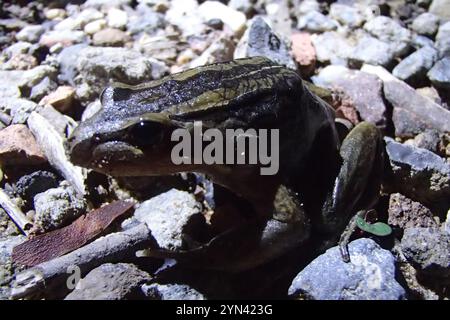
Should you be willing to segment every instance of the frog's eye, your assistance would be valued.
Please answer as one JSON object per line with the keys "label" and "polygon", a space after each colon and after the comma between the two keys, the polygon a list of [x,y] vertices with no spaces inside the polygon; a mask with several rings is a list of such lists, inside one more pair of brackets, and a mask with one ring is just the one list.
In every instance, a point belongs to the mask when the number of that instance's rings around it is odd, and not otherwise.
{"label": "frog's eye", "polygon": [[141,121],[136,124],[131,128],[130,133],[135,143],[142,146],[153,145],[158,143],[163,139],[164,129],[163,125],[157,122],[147,121]]}

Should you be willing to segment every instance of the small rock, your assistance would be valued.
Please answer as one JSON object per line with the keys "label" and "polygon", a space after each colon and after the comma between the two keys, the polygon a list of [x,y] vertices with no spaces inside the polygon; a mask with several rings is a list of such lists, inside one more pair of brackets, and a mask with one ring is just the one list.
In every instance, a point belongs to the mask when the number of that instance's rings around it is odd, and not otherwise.
{"label": "small rock", "polygon": [[371,239],[362,238],[354,241],[349,244],[349,248],[351,263],[344,263],[338,247],[334,247],[328,250],[317,258],[306,267],[296,276],[291,285],[288,292],[292,296],[303,294],[310,298],[318,300],[397,300],[405,298],[405,291],[395,279],[395,260],[392,254],[388,251],[383,249]]}
{"label": "small rock", "polygon": [[443,230],[446,234],[450,235],[450,209],[447,213],[447,216],[445,221],[443,225]]}
{"label": "small rock", "polygon": [[107,23],[105,19],[100,19],[91,22],[85,25],[84,30],[85,33],[91,35],[92,35],[98,32],[106,27]]}
{"label": "small rock", "polygon": [[185,37],[202,34],[205,30],[205,25],[202,23],[204,22],[198,11],[199,6],[197,0],[172,0],[170,9],[166,13],[165,17],[167,21],[179,28]]}
{"label": "small rock", "polygon": [[448,277],[450,274],[450,235],[446,234],[435,228],[407,228],[404,232],[401,242],[401,249],[406,258],[417,268],[418,268],[429,276],[438,277]]}
{"label": "small rock", "polygon": [[73,291],[65,297],[65,300],[114,300],[135,299],[143,296],[140,292],[140,286],[145,282],[150,280],[151,276],[147,273],[139,269],[133,264],[120,263],[114,264],[110,263],[106,263],[92,270],[82,279],[78,283]]}
{"label": "small rock", "polygon": [[42,171],[40,170],[23,176],[16,182],[14,186],[15,194],[26,201],[32,203],[35,195],[44,192],[49,189],[58,187],[58,177],[53,173],[46,171]]}
{"label": "small rock", "polygon": [[411,85],[423,83],[426,74],[431,68],[436,61],[438,57],[438,51],[431,47],[423,47],[410,55],[404,59],[393,69],[392,74],[396,77],[406,82]]}
{"label": "small rock", "polygon": [[387,154],[390,162],[393,175],[393,182],[394,188],[411,199],[421,202],[429,207],[429,208],[438,212],[446,211],[450,205],[450,165],[442,158],[428,150],[396,142],[392,138],[385,137],[386,147]]}
{"label": "small rock", "polygon": [[36,212],[35,217],[35,224],[40,227],[44,231],[49,231],[64,226],[86,212],[87,204],[85,200],[76,195],[75,189],[73,187],[63,184],[61,187],[49,189],[47,191],[37,194],[34,198],[34,207]]}
{"label": "small rock", "polygon": [[297,27],[298,29],[313,32],[319,33],[329,31],[336,30],[339,24],[334,20],[328,17],[317,11],[311,11],[299,17]]}
{"label": "small rock", "polygon": [[436,41],[435,39],[436,46],[439,50],[442,57],[443,56],[450,55],[450,21],[442,25],[441,23],[441,25],[436,36]]}
{"label": "small rock", "polygon": [[340,33],[332,31],[333,32],[326,32],[322,34],[312,36],[312,41],[316,50],[317,60],[324,63],[338,64],[342,65],[346,65],[348,57],[352,54],[352,47],[348,41],[349,40],[340,34]]}
{"label": "small rock", "polygon": [[49,20],[61,19],[65,18],[66,15],[66,11],[63,9],[57,8],[53,8],[45,11],[45,17]]}
{"label": "small rock", "polygon": [[96,113],[102,109],[102,105],[100,101],[98,99],[93,102],[89,104],[88,105],[83,112],[81,119],[83,121],[87,120],[88,119],[94,115]]}
{"label": "small rock", "polygon": [[267,23],[260,17],[255,17],[239,42],[234,54],[235,59],[240,58],[258,56],[264,56],[279,64],[284,65],[295,70],[296,66],[294,61],[290,55],[288,46],[275,34]]}
{"label": "small rock", "polygon": [[93,44],[97,46],[114,46],[118,47],[122,46],[131,39],[126,33],[118,29],[108,28],[99,31],[93,35]]}
{"label": "small rock", "polygon": [[434,36],[437,32],[439,27],[440,21],[440,19],[435,15],[431,13],[425,12],[415,18],[411,26],[411,29],[419,34],[427,36]]}
{"label": "small rock", "polygon": [[108,11],[107,20],[108,25],[110,28],[125,29],[128,21],[128,16],[126,12],[122,10],[116,8],[112,8]]}
{"label": "small rock", "polygon": [[[441,141],[441,136],[438,131],[432,129],[428,129],[423,132],[419,134],[411,141],[411,145],[412,145],[418,148],[422,148],[430,151],[437,154],[439,153],[439,148]],[[409,141],[405,142],[406,143]]]}
{"label": "small rock", "polygon": [[298,64],[300,69],[301,74],[303,77],[307,77],[311,75],[314,71],[316,63],[316,52],[314,47],[312,43],[310,35],[307,33],[296,33],[291,36],[292,46],[292,52],[295,60]]}
{"label": "small rock", "polygon": [[4,70],[29,70],[37,66],[39,64],[38,63],[37,59],[33,56],[29,54],[19,54],[12,56],[12,57],[0,67]]}
{"label": "small rock", "polygon": [[19,41],[9,46],[3,50],[2,54],[8,59],[9,59],[19,54],[28,54],[32,44],[28,42]]}
{"label": "small rock", "polygon": [[104,18],[104,14],[98,10],[93,8],[86,8],[77,15],[76,18],[80,23],[80,27],[84,27],[88,24],[94,21],[97,21]]}
{"label": "small rock", "polygon": [[404,229],[415,227],[431,227],[435,228],[439,226],[434,219],[431,211],[420,203],[412,200],[406,197],[399,193],[395,193],[390,195],[388,214],[389,214],[388,222],[390,225]]}
{"label": "small rock", "polygon": [[392,50],[391,45],[386,42],[380,40],[376,38],[368,36],[365,36],[360,39],[350,55],[350,59],[353,64],[360,65],[364,63],[375,65],[380,65],[386,67],[392,64],[395,54]]}
{"label": "small rock", "polygon": [[[16,225],[9,216],[4,210],[0,208],[0,239],[3,238],[7,238],[7,237],[20,235],[21,233]],[[0,300],[1,298],[1,293],[0,295]]]}
{"label": "small rock", "polygon": [[414,34],[411,41],[411,45],[416,49],[417,49],[428,46],[431,47],[435,46],[434,45],[434,41],[431,39],[425,36]]}
{"label": "small rock", "polygon": [[427,98],[431,100],[437,104],[442,105],[442,101],[437,90],[433,87],[422,87],[424,88],[420,88],[416,89],[416,92]]}
{"label": "small rock", "polygon": [[364,65],[361,70],[362,71],[376,75],[383,81],[384,87],[383,87],[385,98],[393,105],[393,120],[395,128],[395,134],[399,137],[412,137],[422,132],[426,129],[435,129],[441,132],[450,132],[450,111],[433,102],[433,101],[419,94],[411,87],[402,81],[391,75],[388,71],[381,67],[377,67],[368,65]]}
{"label": "small rock", "polygon": [[53,30],[58,31],[71,31],[82,28],[81,27],[81,21],[71,16],[69,16],[54,26]]}
{"label": "small rock", "polygon": [[44,33],[41,37],[39,42],[41,45],[49,47],[49,48],[58,43],[60,43],[64,46],[70,46],[74,44],[81,43],[85,42],[87,40],[86,36],[83,31],[61,30],[62,31],[55,30]]}
{"label": "small rock", "polygon": [[37,104],[31,101],[25,99],[11,98],[5,98],[0,100],[0,110],[9,114],[12,118],[12,124],[21,124],[26,123],[29,116],[36,108]]}
{"label": "small rock", "polygon": [[18,33],[16,35],[16,39],[20,41],[31,42],[29,43],[34,43],[38,42],[41,36],[45,31],[44,27],[40,25],[31,25],[24,28]]}
{"label": "small rock", "polygon": [[31,89],[30,98],[31,100],[35,101],[39,101],[45,96],[53,91],[57,89],[57,83],[48,77],[46,77]]}
{"label": "small rock", "polygon": [[446,90],[450,90],[450,56],[447,56],[440,60],[436,62],[436,63],[427,74],[428,77],[435,87],[440,88]]}
{"label": "small rock", "polygon": [[363,24],[365,18],[361,11],[356,7],[348,5],[337,3],[332,3],[330,7],[330,16],[339,22],[352,28],[359,27]]}
{"label": "small rock", "polygon": [[190,67],[192,68],[208,64],[219,62],[229,61],[233,59],[233,54],[235,50],[235,46],[233,41],[228,36],[223,35],[213,42],[210,47],[203,52],[199,57],[191,62]]}
{"label": "small rock", "polygon": [[153,34],[155,32],[159,29],[164,29],[166,24],[165,17],[163,14],[159,13],[154,10],[156,8],[151,8],[144,4],[139,4],[136,9],[136,14],[130,15],[128,21],[127,30],[131,35],[135,35],[143,33]]}
{"label": "small rock", "polygon": [[356,108],[363,120],[373,123],[381,128],[385,128],[387,122],[386,115],[387,109],[383,100],[382,81],[375,76],[367,73],[356,70],[351,70],[341,66],[330,65],[321,70],[319,74],[312,78],[314,84],[324,87],[333,88],[338,88],[351,98],[353,106]]}
{"label": "small rock", "polygon": [[225,24],[229,26],[234,33],[238,35],[241,35],[245,29],[245,25],[247,20],[245,16],[242,12],[237,11],[230,7],[225,5],[218,1],[208,1],[210,0],[204,2],[198,7],[198,11],[201,17],[206,21],[213,19],[221,19]]}
{"label": "small rock", "polygon": [[162,248],[172,250],[179,250],[185,248],[185,244],[183,240],[183,234],[193,223],[197,223],[204,220],[201,211],[201,205],[195,199],[193,195],[183,191],[172,189],[140,204],[139,208],[136,209],[134,215],[138,220],[147,224],[158,244]]}
{"label": "small rock", "polygon": [[231,0],[228,2],[228,6],[237,11],[243,12],[246,16],[248,16],[252,13],[254,9],[254,5],[252,2],[252,0]]}
{"label": "small rock", "polygon": [[429,8],[429,12],[434,14],[437,15],[444,20],[450,20],[450,2],[447,0],[433,0]]}
{"label": "small rock", "polygon": [[14,277],[14,273],[15,267],[12,260],[12,252],[13,248],[26,240],[26,238],[22,235],[13,237],[9,237],[0,239],[0,300],[5,300],[9,299],[10,292],[11,288],[10,284]]}
{"label": "small rock", "polygon": [[142,285],[142,290],[147,298],[154,300],[207,300],[207,298],[201,293],[187,285],[179,284],[163,284],[153,283],[148,285],[146,284]]}
{"label": "small rock", "polygon": [[20,124],[16,124],[7,127],[4,129],[0,130],[0,162],[7,165],[32,165],[45,163],[47,160],[32,134],[25,125]]}
{"label": "small rock", "polygon": [[365,23],[364,29],[374,36],[380,40],[385,42],[389,44],[395,56],[401,56],[409,52],[409,45],[412,37],[412,33],[407,29],[402,27],[399,23],[392,19],[388,17],[384,16],[378,16]]}
{"label": "small rock", "polygon": [[59,111],[63,113],[67,112],[72,108],[74,100],[75,94],[75,88],[68,86],[60,86],[55,91],[48,95],[43,98],[39,103],[41,105],[49,104]]}

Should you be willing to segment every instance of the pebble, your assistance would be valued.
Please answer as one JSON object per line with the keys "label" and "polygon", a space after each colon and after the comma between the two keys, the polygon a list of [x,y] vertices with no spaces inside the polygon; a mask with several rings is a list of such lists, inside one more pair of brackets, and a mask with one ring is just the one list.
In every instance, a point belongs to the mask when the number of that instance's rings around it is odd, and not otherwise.
{"label": "pebble", "polygon": [[415,18],[411,26],[411,29],[421,35],[430,36],[434,36],[437,32],[439,27],[440,21],[439,17],[431,13],[425,12]]}
{"label": "pebble", "polygon": [[426,46],[416,51],[404,59],[393,69],[392,74],[396,77],[406,82],[411,85],[416,85],[422,83],[426,80],[426,74],[432,67],[438,58],[438,52],[435,48]]}
{"label": "pebble", "polygon": [[32,87],[30,95],[30,99],[36,102],[40,101],[42,98],[49,94],[53,91],[57,89],[57,83],[48,77],[46,77],[42,80],[36,85]]}
{"label": "pebble", "polygon": [[311,38],[316,51],[317,60],[324,63],[328,63],[340,65],[347,65],[347,58],[351,55],[352,51],[352,47],[348,40],[343,36],[339,33],[333,31],[329,32],[326,32],[319,35],[312,35]]}
{"label": "pebble", "polygon": [[21,124],[26,123],[29,116],[36,108],[37,104],[31,101],[26,99],[14,98],[3,98],[0,102],[0,110],[2,110],[8,114],[12,117],[12,124]]}
{"label": "pebble", "polygon": [[43,98],[38,104],[43,105],[48,104],[53,106],[57,110],[62,113],[67,112],[72,109],[75,96],[75,89],[70,86],[59,86],[56,90]]}
{"label": "pebble", "polygon": [[132,39],[124,32],[119,29],[107,28],[97,32],[93,36],[93,45],[98,46],[111,46],[120,47],[124,45]]}
{"label": "pebble", "polygon": [[90,22],[84,26],[84,32],[89,35],[92,35],[98,32],[103,29],[107,26],[107,23],[105,19],[100,19]]}
{"label": "pebble", "polygon": [[311,75],[314,71],[316,64],[316,51],[312,42],[311,37],[308,33],[296,33],[291,36],[292,48],[292,53],[296,62],[299,66],[300,72],[303,77],[307,77]]}
{"label": "pebble", "polygon": [[20,41],[31,42],[29,43],[34,43],[38,42],[41,36],[45,31],[44,27],[40,25],[31,25],[24,28],[18,33],[16,35],[16,39]]}
{"label": "pebble", "polygon": [[388,213],[389,216],[388,221],[389,225],[403,229],[418,227],[431,227],[435,228],[439,226],[433,218],[433,213],[426,207],[420,203],[412,200],[399,193],[394,193],[390,195]]}
{"label": "pebble", "polygon": [[436,36],[435,45],[436,43],[436,48],[438,48],[440,52],[441,56],[443,56],[450,55],[450,21],[441,25]]}
{"label": "pebble", "polygon": [[4,70],[28,70],[33,68],[37,66],[38,64],[38,60],[33,56],[29,54],[26,54],[20,53],[18,54],[13,56],[5,63],[0,67]]}
{"label": "pebble", "polygon": [[450,20],[450,2],[447,0],[433,0],[429,8],[429,12],[437,15],[444,20]]}
{"label": "pebble", "polygon": [[107,17],[106,19],[109,27],[112,28],[122,29],[125,28],[128,22],[128,16],[126,12],[122,10],[114,8],[111,8],[108,12]]}
{"label": "pebble", "polygon": [[346,25],[352,28],[360,27],[364,23],[365,19],[364,15],[358,7],[354,6],[337,3],[332,3],[330,6],[330,11],[329,15],[334,19],[341,23],[341,24]]}
{"label": "pebble", "polygon": [[23,176],[14,184],[14,190],[17,195],[28,203],[33,203],[34,197],[38,194],[46,191],[49,189],[58,187],[58,177],[54,173],[40,170]]}
{"label": "pebble", "polygon": [[222,20],[225,24],[229,26],[233,32],[237,35],[242,35],[245,29],[245,25],[247,21],[246,17],[243,13],[236,10],[218,1],[208,1],[203,2],[198,8],[198,12],[205,22],[214,19],[218,19]]}
{"label": "pebble", "polygon": [[373,37],[365,36],[359,40],[356,46],[351,53],[349,58],[353,64],[355,64],[359,66],[365,63],[374,65],[378,65],[386,67],[390,66],[393,62],[395,55],[390,44]]}
{"label": "pebble", "polygon": [[405,291],[396,280],[395,258],[390,252],[382,248],[371,239],[362,238],[349,243],[349,249],[351,262],[347,263],[343,261],[338,247],[333,247],[318,257],[301,271],[294,279],[288,291],[291,297],[302,295],[315,300],[400,300],[406,297]]}
{"label": "pebble", "polygon": [[121,300],[143,298],[143,295],[140,291],[140,286],[152,278],[149,274],[139,269],[134,264],[120,263],[114,264],[110,263],[106,263],[92,270],[82,279],[78,282],[74,290],[65,297],[65,300]]}
{"label": "pebble", "polygon": [[240,40],[234,53],[234,59],[240,58],[258,56],[264,56],[279,64],[284,65],[292,69],[296,70],[296,65],[289,53],[289,48],[277,34],[275,34],[268,24],[261,17],[257,17],[251,21],[250,25]]}
{"label": "pebble", "polygon": [[320,32],[331,31],[337,29],[338,23],[334,20],[328,17],[317,11],[311,11],[302,16],[299,17],[297,27],[299,30],[303,30],[313,32],[322,33]]}
{"label": "pebble", "polygon": [[12,252],[13,248],[26,240],[26,237],[21,235],[10,237],[4,238],[0,238],[0,300],[8,300],[12,287],[11,283],[14,278],[15,268],[16,270],[17,266],[13,264],[12,257]]}
{"label": "pebble", "polygon": [[87,38],[83,31],[61,30],[53,30],[55,31],[50,31],[43,34],[40,39],[39,43],[44,46],[51,47],[56,44],[60,43],[65,46],[70,46],[74,44],[79,43],[85,42]]}
{"label": "pebble", "polygon": [[45,192],[39,193],[34,197],[34,206],[35,212],[34,221],[37,226],[39,226],[42,231],[48,231],[56,229],[68,224],[86,212],[87,204],[85,200],[77,196],[75,189],[67,184],[62,183],[61,187],[48,189]]}
{"label": "pebble", "polygon": [[435,87],[440,88],[446,90],[450,90],[450,56],[447,56],[436,62],[436,63],[427,74],[428,77]]}
{"label": "pebble", "polygon": [[66,15],[66,11],[63,9],[57,8],[53,8],[45,11],[45,17],[49,20],[61,19],[65,18]]}
{"label": "pebble", "polygon": [[32,134],[26,126],[22,124],[9,125],[4,129],[0,130],[0,163],[7,165],[32,165],[41,164],[47,162],[46,158],[43,153]]}
{"label": "pebble", "polygon": [[201,293],[195,289],[187,285],[181,284],[166,284],[152,283],[150,284],[145,284],[142,286],[142,290],[147,298],[154,300],[207,300],[207,298]]}

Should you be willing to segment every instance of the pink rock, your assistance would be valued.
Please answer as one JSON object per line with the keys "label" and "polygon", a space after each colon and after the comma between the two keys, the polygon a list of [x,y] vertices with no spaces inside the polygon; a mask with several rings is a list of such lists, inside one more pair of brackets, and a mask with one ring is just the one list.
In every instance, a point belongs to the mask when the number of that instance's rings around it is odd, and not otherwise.
{"label": "pink rock", "polygon": [[34,137],[26,125],[20,124],[16,124],[7,127],[0,131],[0,163],[8,165],[25,165],[45,163],[47,160],[41,149],[37,143]]}
{"label": "pink rock", "polygon": [[316,52],[314,47],[312,43],[310,35],[307,33],[302,32],[291,35],[292,47],[292,51],[294,58],[299,65],[301,74],[305,77],[310,76],[313,72],[315,67],[316,61]]}

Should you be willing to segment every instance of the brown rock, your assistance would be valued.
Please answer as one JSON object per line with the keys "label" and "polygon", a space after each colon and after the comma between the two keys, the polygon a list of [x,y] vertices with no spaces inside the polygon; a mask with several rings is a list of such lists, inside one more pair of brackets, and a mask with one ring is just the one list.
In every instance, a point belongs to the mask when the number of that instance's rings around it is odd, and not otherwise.
{"label": "brown rock", "polygon": [[96,32],[93,36],[93,44],[96,46],[123,46],[126,42],[130,41],[130,36],[126,33],[118,29],[111,28],[107,28]]}
{"label": "brown rock", "polygon": [[310,76],[313,72],[315,68],[316,60],[316,52],[314,47],[312,43],[310,35],[307,33],[296,33],[291,36],[292,46],[292,52],[296,61],[299,65],[300,70],[301,74],[305,77]]}
{"label": "brown rock", "polygon": [[0,163],[9,165],[26,164],[38,164],[45,163],[47,160],[41,149],[37,143],[34,137],[25,124],[16,124],[7,127],[4,129],[0,130]]}
{"label": "brown rock", "polygon": [[3,66],[4,69],[9,70],[28,70],[33,68],[38,65],[38,63],[37,59],[33,56],[28,54],[19,53],[10,58]]}
{"label": "brown rock", "polygon": [[388,212],[389,214],[388,223],[394,226],[399,227],[403,229],[415,227],[438,227],[437,222],[433,219],[433,215],[431,211],[426,207],[420,203],[412,200],[399,193],[395,193],[390,195],[389,207]]}
{"label": "brown rock", "polygon": [[62,113],[66,112],[72,108],[73,102],[75,94],[75,89],[69,86],[59,86],[57,90],[46,96],[38,103],[41,105],[49,104]]}

